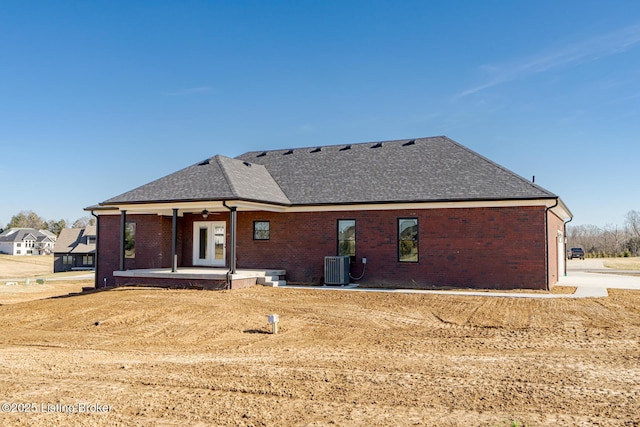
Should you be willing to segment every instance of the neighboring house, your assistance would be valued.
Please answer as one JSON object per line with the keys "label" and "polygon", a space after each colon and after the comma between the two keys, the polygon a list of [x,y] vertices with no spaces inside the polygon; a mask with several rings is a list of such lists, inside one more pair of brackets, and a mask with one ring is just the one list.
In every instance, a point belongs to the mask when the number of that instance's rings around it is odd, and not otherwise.
{"label": "neighboring house", "polygon": [[260,280],[247,269],[278,269],[268,274],[285,275],[288,283],[323,284],[330,272],[324,256],[349,256],[351,277],[363,277],[356,282],[363,286],[415,287],[428,288],[449,287],[550,289],[564,273],[565,223],[573,216],[559,197],[444,136],[416,139],[249,152],[234,159],[218,155],[86,209],[98,216],[98,254],[96,286],[134,284],[213,286],[228,279],[231,289],[251,285]]}
{"label": "neighboring house", "polygon": [[95,267],[95,262],[96,242],[97,238],[95,226],[89,226],[85,228],[66,228],[62,230],[57,240],[54,250],[54,272],[60,272],[74,270],[93,270]]}
{"label": "neighboring house", "polygon": [[47,230],[38,230],[31,228],[12,228],[0,233],[0,253],[11,255],[46,255],[51,254],[56,241],[56,235]]}

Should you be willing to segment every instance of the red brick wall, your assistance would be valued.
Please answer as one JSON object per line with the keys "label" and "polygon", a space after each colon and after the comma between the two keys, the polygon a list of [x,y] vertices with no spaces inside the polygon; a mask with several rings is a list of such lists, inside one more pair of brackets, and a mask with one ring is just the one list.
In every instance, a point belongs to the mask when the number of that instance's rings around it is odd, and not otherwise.
{"label": "red brick wall", "polygon": [[[564,274],[564,271],[560,272],[559,269],[558,256],[559,258],[558,249],[558,241],[559,237],[558,232],[562,232],[564,237],[564,221],[558,217],[552,212],[548,210],[548,245],[549,249],[548,254],[549,265],[548,272],[548,279],[550,288],[558,283],[559,276]],[[563,253],[562,256],[566,256]]]}
{"label": "red brick wall", "polygon": [[[135,258],[125,258],[125,269],[137,269],[171,267],[171,217],[164,217],[156,215],[126,215],[126,221],[136,223],[135,239]],[[97,242],[98,254],[99,259],[96,266],[96,286],[101,287],[105,285],[105,277],[107,287],[116,285],[112,272],[119,270],[120,256],[120,225],[121,219],[120,215],[101,215],[98,220],[99,234]]]}
{"label": "red brick wall", "polygon": [[[356,263],[352,265],[352,274],[359,275],[362,267],[361,258],[366,257],[368,261],[364,278],[358,282],[364,285],[389,285],[393,286],[434,287],[526,288],[541,289],[546,288],[545,261],[545,213],[544,207],[494,208],[335,212],[282,214],[266,212],[243,212],[239,213],[238,238],[238,268],[286,268],[288,282],[322,283],[324,256],[337,254],[337,219],[356,219]],[[397,218],[418,218],[419,236],[419,263],[398,263]],[[253,220],[270,220],[271,239],[267,241],[253,241]]]}
{"label": "red brick wall", "polygon": [[[545,289],[547,280],[546,266],[545,207],[514,207],[508,208],[436,209],[297,213],[238,212],[237,267],[286,269],[288,283],[323,283],[324,256],[337,254],[337,219],[356,219],[356,261],[352,266],[352,275],[360,275],[362,256],[368,259],[365,277],[357,283],[364,285],[420,287],[462,287],[506,289],[513,288]],[[136,221],[136,260],[127,259],[126,269],[166,267],[171,266],[171,217],[159,217],[155,215],[127,215],[127,221]],[[108,284],[114,284],[111,271],[118,269],[120,216],[100,216],[99,263],[96,280],[100,283],[102,277],[108,277]],[[415,263],[398,263],[397,219],[418,217],[419,237],[419,261]],[[186,215],[179,219],[179,266],[192,266],[192,235],[193,221],[202,220],[201,215]],[[266,241],[253,241],[253,220],[269,220],[271,239]],[[229,259],[229,214],[225,212],[207,219],[214,221],[227,221],[227,264]],[[555,237],[549,240],[550,254],[556,244]],[[555,220],[550,220],[550,230],[558,225]]]}

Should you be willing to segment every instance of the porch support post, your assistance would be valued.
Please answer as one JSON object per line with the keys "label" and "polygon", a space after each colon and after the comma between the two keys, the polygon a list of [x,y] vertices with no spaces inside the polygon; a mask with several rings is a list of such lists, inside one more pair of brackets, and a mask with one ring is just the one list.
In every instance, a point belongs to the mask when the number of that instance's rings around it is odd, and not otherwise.
{"label": "porch support post", "polygon": [[126,210],[122,210],[121,213],[120,236],[120,259],[119,270],[124,272],[125,268],[125,243],[126,221]]}
{"label": "porch support post", "polygon": [[177,272],[177,225],[178,209],[173,208],[172,227],[172,255],[171,260],[172,258],[172,272]]}
{"label": "porch support post", "polygon": [[235,275],[236,271],[236,241],[237,207],[230,207],[230,225],[231,229],[230,236],[230,242],[231,246],[230,253],[230,273]]}

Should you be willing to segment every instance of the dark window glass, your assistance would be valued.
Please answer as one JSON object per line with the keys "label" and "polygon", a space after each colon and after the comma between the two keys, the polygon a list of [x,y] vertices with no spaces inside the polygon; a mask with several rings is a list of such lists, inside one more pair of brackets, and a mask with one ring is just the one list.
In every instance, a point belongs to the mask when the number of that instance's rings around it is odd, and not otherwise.
{"label": "dark window glass", "polygon": [[135,245],[136,237],[135,239],[136,228],[136,224],[133,222],[127,222],[125,225],[125,258],[135,258]]}
{"label": "dark window glass", "polygon": [[208,239],[208,227],[201,227],[199,230],[199,259],[203,260],[207,259]]}
{"label": "dark window glass", "polygon": [[351,219],[349,220],[338,220],[338,256],[346,256],[355,257],[356,253],[356,221]]}
{"label": "dark window glass", "polygon": [[270,240],[270,221],[254,221],[254,240]]}
{"label": "dark window glass", "polygon": [[400,262],[418,262],[418,222],[417,218],[405,219],[398,219],[398,227],[399,253],[398,258]]}

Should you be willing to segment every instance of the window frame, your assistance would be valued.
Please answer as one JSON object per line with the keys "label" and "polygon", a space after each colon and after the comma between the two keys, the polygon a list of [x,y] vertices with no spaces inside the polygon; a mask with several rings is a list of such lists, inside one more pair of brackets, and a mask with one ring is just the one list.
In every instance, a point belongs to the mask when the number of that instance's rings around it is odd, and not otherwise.
{"label": "window frame", "polygon": [[[136,230],[137,226],[135,221],[126,221],[125,226],[124,251],[125,259],[135,259],[136,253]],[[131,243],[131,249],[126,249],[130,241]]]}
{"label": "window frame", "polygon": [[[355,263],[357,251],[357,220],[354,218],[341,218],[337,220],[336,238],[337,242],[336,252],[338,256],[349,256],[351,261]],[[353,222],[353,226],[354,230],[353,235],[353,254],[345,254],[341,253],[341,243],[349,241],[350,240],[341,240],[340,236],[341,232],[340,222],[346,222],[348,221]]]}
{"label": "window frame", "polygon": [[[270,220],[254,220],[253,223],[253,240],[256,241],[269,241],[270,239]],[[266,229],[258,229],[257,226],[259,224],[265,224],[267,225]],[[262,233],[266,232],[266,237],[261,237],[258,235],[258,231]]]}
{"label": "window frame", "polygon": [[[416,217],[402,217],[397,219],[397,262],[402,263],[419,263],[420,258],[419,253],[419,219]],[[415,233],[415,240],[411,240],[416,250],[416,259],[403,259],[401,251],[402,247],[402,243],[403,239],[401,237],[401,225],[403,221],[415,221],[416,232]]]}

